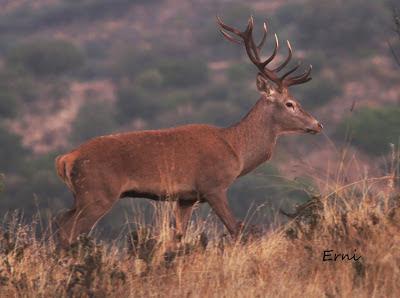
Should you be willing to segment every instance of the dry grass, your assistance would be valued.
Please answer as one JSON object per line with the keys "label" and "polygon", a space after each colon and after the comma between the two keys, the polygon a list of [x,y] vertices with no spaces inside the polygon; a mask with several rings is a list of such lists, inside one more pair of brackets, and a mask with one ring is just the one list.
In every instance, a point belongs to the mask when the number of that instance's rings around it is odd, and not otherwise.
{"label": "dry grass", "polygon": [[[2,297],[172,297],[400,297],[400,195],[386,189],[390,176],[363,180],[342,186],[337,184],[323,196],[315,197],[305,205],[298,207],[287,224],[264,235],[254,235],[246,231],[240,242],[232,243],[228,237],[222,237],[213,222],[192,224],[188,236],[179,244],[172,241],[170,222],[171,208],[162,209],[156,204],[154,228],[139,223],[136,230],[130,232],[126,241],[117,241],[113,243],[96,243],[88,237],[82,236],[79,242],[67,251],[57,250],[51,238],[35,236],[35,231],[40,224],[40,217],[32,225],[22,225],[18,220],[18,216],[9,216],[0,234],[0,291]],[[323,253],[328,250],[352,256],[354,252],[358,261],[340,258],[336,261],[323,261]]]}

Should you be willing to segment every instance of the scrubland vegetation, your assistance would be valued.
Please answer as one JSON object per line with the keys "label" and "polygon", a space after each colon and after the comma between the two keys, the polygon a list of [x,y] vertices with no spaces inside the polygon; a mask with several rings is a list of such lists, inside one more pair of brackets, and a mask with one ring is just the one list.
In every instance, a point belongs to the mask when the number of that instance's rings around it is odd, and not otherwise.
{"label": "scrubland vegetation", "polygon": [[[186,2],[107,0],[63,1],[5,1],[0,15],[0,174],[0,285],[0,297],[153,297],[400,297],[400,203],[397,161],[400,132],[399,87],[400,28],[399,11],[392,17],[394,1],[329,1],[308,0],[292,1],[199,1],[187,7]],[[237,182],[230,191],[230,204],[237,218],[247,218],[241,240],[235,243],[222,230],[218,220],[203,206],[196,211],[187,236],[179,244],[173,240],[172,204],[141,204],[135,209],[128,200],[121,202],[90,236],[82,235],[78,243],[67,250],[59,250],[53,237],[52,217],[72,203],[71,194],[56,176],[54,169],[54,157],[95,136],[118,131],[167,127],[188,123],[202,122],[224,126],[238,121],[257,99],[254,84],[256,71],[243,57],[243,51],[225,43],[217,31],[214,18],[218,12],[227,23],[240,27],[252,13],[258,25],[267,17],[273,32],[278,32],[282,42],[289,38],[297,56],[313,66],[313,81],[291,90],[303,105],[324,124],[324,135],[281,140],[272,161]],[[361,259],[323,261],[324,252],[354,255]],[[347,153],[345,159],[331,157]],[[56,123],[48,117],[58,114]],[[76,99],[75,89],[83,90]],[[282,45],[281,55],[287,54]]]}
{"label": "scrubland vegetation", "polygon": [[[400,257],[400,195],[393,190],[393,174],[382,177],[361,179],[344,185],[338,179],[325,186],[325,193],[314,197],[291,213],[284,212],[291,219],[285,224],[268,230],[253,226],[246,226],[238,242],[234,242],[218,228],[213,215],[206,218],[196,217],[191,223],[187,237],[178,242],[174,241],[171,215],[172,207],[169,203],[154,204],[151,225],[147,224],[140,210],[133,222],[127,222],[126,232],[113,242],[96,241],[90,237],[82,235],[77,243],[66,250],[56,248],[49,228],[41,234],[46,217],[37,213],[31,225],[25,224],[20,215],[11,213],[4,218],[0,234],[0,289],[3,297],[152,297],[314,297],[398,297],[400,293],[399,261]],[[341,254],[334,262],[334,254]]]}
{"label": "scrubland vegetation", "polygon": [[[331,140],[340,147],[346,140],[380,168],[382,157],[387,158],[391,142],[397,146],[399,112],[395,97],[398,74],[394,57],[382,37],[386,33],[394,51],[398,53],[399,41],[393,28],[392,7],[389,2],[363,1],[354,0],[330,3],[311,0],[283,3],[277,0],[273,9],[256,1],[201,2],[192,7],[147,1],[67,1],[57,0],[49,4],[38,0],[34,6],[25,1],[15,4],[6,5],[0,16],[0,73],[0,171],[4,173],[6,187],[1,195],[0,214],[20,208],[31,217],[38,207],[43,210],[59,210],[70,205],[71,198],[66,188],[54,175],[54,157],[73,148],[91,137],[120,131],[168,127],[189,123],[206,123],[224,126],[233,124],[245,114],[258,97],[254,84],[256,72],[241,49],[225,43],[214,24],[217,11],[227,23],[240,27],[252,13],[258,25],[267,17],[272,31],[277,32],[281,40],[280,54],[285,56],[284,39],[290,39],[297,59],[304,58],[304,62],[313,64],[313,81],[291,90],[299,101],[324,124],[324,137],[282,139],[271,163],[239,181],[230,194],[235,214],[244,217],[251,205],[267,204],[277,207],[283,201],[288,205],[306,201],[304,193],[290,191],[297,182],[275,178],[288,175],[288,161],[296,156],[319,156]],[[117,216],[104,218],[110,228],[116,228],[121,222]],[[296,179],[312,187],[308,176],[300,173]],[[271,40],[269,35],[265,52],[270,52]],[[380,90],[391,90],[386,96]],[[354,112],[348,112],[355,101]],[[324,167],[315,162],[312,167]],[[77,95],[75,89],[83,91]]]}

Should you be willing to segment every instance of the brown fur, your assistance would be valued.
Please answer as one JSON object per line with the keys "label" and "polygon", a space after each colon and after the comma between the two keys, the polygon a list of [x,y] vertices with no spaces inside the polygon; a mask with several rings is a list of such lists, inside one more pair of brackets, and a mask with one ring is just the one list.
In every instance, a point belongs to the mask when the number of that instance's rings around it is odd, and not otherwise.
{"label": "brown fur", "polygon": [[234,238],[241,228],[229,208],[226,192],[230,185],[239,177],[246,174],[264,162],[270,159],[278,136],[285,133],[306,132],[318,133],[323,127],[314,118],[302,109],[300,105],[290,94],[286,88],[270,86],[264,75],[257,76],[257,86],[261,96],[253,108],[241,121],[227,128],[223,128],[207,125],[188,125],[169,129],[129,132],[93,138],[68,154],[57,157],[56,162],[57,173],[71,190],[75,197],[74,207],[62,215],[58,221],[60,238],[64,245],[73,242],[80,233],[87,232],[109,211],[117,200],[124,197],[141,197],[157,200],[176,200],[175,214],[177,234],[184,235],[195,202],[207,202],[219,217]]}
{"label": "brown fur", "polygon": [[78,234],[89,231],[102,216],[109,211],[117,200],[125,196],[144,197],[157,200],[178,200],[176,213],[178,233],[184,234],[191,212],[191,208],[195,202],[208,202],[234,236],[238,232],[237,223],[229,209],[226,195],[226,191],[236,178],[249,172],[270,158],[278,135],[289,132],[304,131],[309,127],[319,131],[317,121],[299,108],[299,117],[282,122],[279,115],[287,112],[281,101],[273,101],[264,94],[247,116],[238,123],[228,128],[222,128],[206,125],[190,125],[161,130],[131,132],[99,137],[89,141],[70,153],[57,157],[56,164],[57,173],[75,195],[75,207],[63,216],[59,223],[61,229],[60,233],[64,243],[71,243]]}

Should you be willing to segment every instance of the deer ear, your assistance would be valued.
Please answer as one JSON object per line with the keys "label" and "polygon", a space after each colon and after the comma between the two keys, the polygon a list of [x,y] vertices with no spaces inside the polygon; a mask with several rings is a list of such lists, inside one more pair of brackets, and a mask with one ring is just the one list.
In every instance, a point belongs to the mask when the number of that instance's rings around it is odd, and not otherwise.
{"label": "deer ear", "polygon": [[267,79],[265,79],[259,72],[256,79],[256,82],[257,88],[259,92],[263,92],[269,94],[270,94],[273,87],[272,86]]}

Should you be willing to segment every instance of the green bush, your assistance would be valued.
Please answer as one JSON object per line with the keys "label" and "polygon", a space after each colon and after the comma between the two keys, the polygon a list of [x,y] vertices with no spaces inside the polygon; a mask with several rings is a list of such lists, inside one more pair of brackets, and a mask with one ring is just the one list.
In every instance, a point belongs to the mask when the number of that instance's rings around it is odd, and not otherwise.
{"label": "green bush", "polygon": [[155,69],[148,69],[139,74],[135,79],[135,84],[143,88],[151,90],[152,89],[158,89],[163,85],[164,79],[159,70]]}
{"label": "green bush", "polygon": [[146,118],[150,118],[157,114],[161,108],[159,96],[156,96],[149,90],[138,87],[134,85],[126,85],[120,86],[117,90],[117,108],[118,120],[122,123],[132,120],[136,117]]}
{"label": "green bush", "polygon": [[199,95],[196,99],[200,104],[202,102],[206,99],[212,101],[226,101],[229,95],[230,84],[228,83],[213,83],[215,84],[211,84],[207,85],[207,87],[203,89],[203,93]]}
{"label": "green bush", "polygon": [[113,108],[109,103],[96,101],[92,101],[88,100],[81,108],[73,124],[72,128],[71,137],[71,141],[75,144],[79,144],[91,138],[111,133],[116,127],[115,116]]}
{"label": "green bush", "polygon": [[163,99],[162,99],[160,104],[161,108],[166,109],[171,109],[183,104],[193,104],[195,99],[194,98],[194,93],[189,89],[175,89],[171,90],[166,91],[168,92],[163,93]]}
{"label": "green bush", "polygon": [[4,176],[1,172],[0,174],[0,193],[3,192],[4,186]]}
{"label": "green bush", "polygon": [[385,108],[362,108],[355,113],[350,117],[344,120],[339,126],[335,134],[336,138],[343,139],[343,136],[348,132],[350,139],[354,145],[366,152],[375,155],[387,154],[389,151],[390,143],[398,145],[400,141],[400,108],[396,107],[387,107]]}
{"label": "green bush", "polygon": [[55,101],[63,99],[69,96],[70,92],[70,81],[68,80],[58,79],[60,80],[54,80],[53,82],[49,83],[48,84],[49,88],[48,95],[51,99]]}
{"label": "green bush", "polygon": [[239,52],[243,54],[240,47],[236,47],[231,44],[224,42],[221,33],[216,29],[216,25],[213,19],[213,15],[217,12],[224,22],[240,28],[244,28],[249,16],[251,15],[255,16],[257,20],[261,22],[262,18],[257,16],[257,13],[252,10],[248,4],[244,4],[243,1],[226,1],[226,3],[218,3],[219,7],[217,10],[211,6],[208,7],[209,11],[207,17],[210,19],[201,26],[196,26],[196,30],[200,30],[196,36],[199,44],[207,45],[213,52],[213,56],[220,56],[219,58],[225,59],[233,56],[238,57]]}
{"label": "green bush", "polygon": [[114,78],[126,78],[135,79],[137,75],[144,72],[148,69],[156,69],[157,65],[158,56],[159,54],[152,51],[142,51],[135,48],[129,47],[123,47],[122,49],[118,49],[114,51],[112,61],[113,59],[112,71]]}
{"label": "green bush", "polygon": [[16,115],[17,111],[17,100],[15,95],[10,92],[9,91],[0,89],[0,118],[10,118]]}
{"label": "green bush", "polygon": [[283,6],[276,13],[279,24],[286,26],[293,23],[293,28],[296,32],[291,35],[291,39],[297,39],[295,45],[305,47],[308,49],[323,49],[324,52],[330,52],[336,54],[339,52],[350,55],[367,55],[373,53],[382,43],[382,34],[385,34],[387,30],[386,20],[390,18],[390,11],[385,6],[385,1],[365,0],[343,0],[331,1],[308,0]]}
{"label": "green bush", "polygon": [[230,81],[230,82],[234,83],[238,82],[242,82],[249,79],[256,78],[256,68],[253,64],[249,63],[243,63],[242,61],[238,61],[230,66],[227,71],[227,76]]}
{"label": "green bush", "polygon": [[262,212],[267,213],[267,219],[270,220],[276,216],[276,212],[281,208],[285,209],[286,211],[296,203],[305,203],[310,196],[309,194],[315,192],[315,190],[310,179],[303,177],[293,180],[287,180],[280,174],[278,169],[272,163],[268,163],[261,166],[253,172],[238,179],[229,190],[229,196],[233,202],[232,206],[234,213],[242,218],[249,215],[248,213],[252,205],[256,207],[266,205]]}
{"label": "green bush", "polygon": [[[276,195],[278,187],[279,179],[275,178],[280,174],[277,168],[270,164],[266,164],[257,169],[257,174],[253,173],[239,178],[231,187],[228,194],[232,201],[233,212],[243,219],[252,204],[259,205],[264,204],[272,196]],[[277,187],[270,187],[273,185]]]}
{"label": "green bush", "polygon": [[3,12],[0,18],[0,32],[4,33],[17,32],[29,32],[40,29],[44,27],[50,27],[64,25],[69,23],[94,21],[107,18],[118,18],[130,11],[129,9],[132,5],[139,4],[145,4],[153,2],[153,0],[66,0],[61,1],[56,1],[43,5],[39,9],[34,5],[27,4],[25,5],[18,5],[15,9],[11,9],[7,12]]}
{"label": "green bush", "polygon": [[1,143],[0,150],[0,171],[7,173],[11,172],[14,173],[18,171],[26,156],[27,150],[22,147],[21,141],[20,137],[10,132],[8,128],[3,125],[0,125],[0,145]]}
{"label": "green bush", "polygon": [[328,103],[332,99],[337,96],[341,95],[342,91],[341,87],[337,81],[330,79],[324,78],[319,75],[315,75],[311,81],[294,89],[293,89],[299,100],[307,107],[314,108],[312,107],[322,106]]}
{"label": "green bush", "polygon": [[198,122],[202,122],[222,126],[228,126],[233,124],[237,122],[241,115],[241,111],[238,106],[231,103],[227,101],[204,101],[195,111],[192,121]]}
{"label": "green bush", "polygon": [[75,71],[81,67],[84,61],[84,55],[77,47],[68,41],[60,40],[46,40],[40,39],[24,43],[17,46],[8,53],[7,60],[8,64],[14,67],[22,67],[33,74],[40,76],[60,75]]}
{"label": "green bush", "polygon": [[21,103],[32,102],[38,98],[39,90],[38,92],[39,87],[31,76],[25,72],[22,72],[17,69],[13,68],[5,68],[0,70],[0,98],[1,96],[0,105],[0,115],[12,117],[18,109],[18,105]]}
{"label": "green bush", "polygon": [[204,61],[197,59],[169,59],[160,61],[159,70],[164,79],[167,86],[180,87],[184,87],[192,85],[199,85],[206,82],[208,78],[208,70],[207,65]]}
{"label": "green bush", "polygon": [[3,208],[0,208],[0,216],[8,210],[18,209],[23,210],[25,217],[29,218],[37,213],[38,207],[43,211],[46,207],[50,207],[53,215],[57,214],[53,210],[59,210],[71,202],[71,196],[68,189],[55,173],[54,162],[56,156],[61,153],[52,152],[47,154],[31,156],[29,159],[24,160],[23,167],[21,167],[14,173],[18,175],[10,175],[9,181],[0,196]]}

